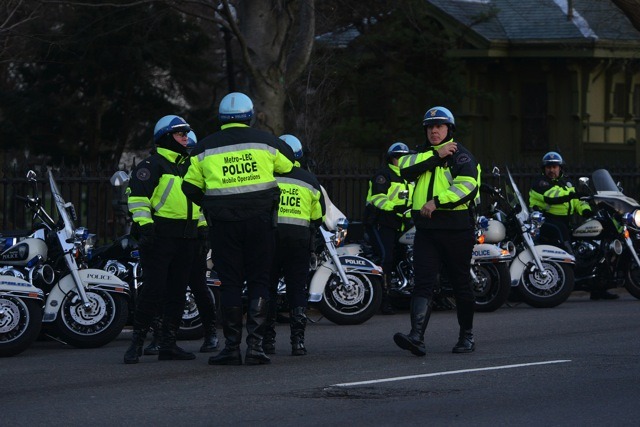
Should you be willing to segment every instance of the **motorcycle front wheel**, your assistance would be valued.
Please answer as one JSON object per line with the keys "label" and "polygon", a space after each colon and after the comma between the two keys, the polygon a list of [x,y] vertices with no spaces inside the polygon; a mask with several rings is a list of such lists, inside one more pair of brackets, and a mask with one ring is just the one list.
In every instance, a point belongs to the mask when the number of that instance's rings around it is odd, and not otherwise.
{"label": "motorcycle front wheel", "polygon": [[54,323],[56,331],[60,339],[70,345],[80,348],[95,348],[100,347],[114,340],[121,332],[127,320],[128,314],[127,296],[117,293],[112,293],[95,289],[87,289],[86,292],[89,303],[88,307],[84,306],[80,297],[74,292],[67,294],[61,304],[59,313]]}
{"label": "motorcycle front wheel", "polygon": [[[177,340],[194,340],[203,338],[204,332],[201,316],[193,294],[188,288],[185,297],[185,305],[180,325],[177,334]],[[211,297],[217,313],[219,307],[218,300],[216,293],[209,287],[206,288]]]}
{"label": "motorcycle front wheel", "polygon": [[630,262],[626,274],[625,287],[628,292],[633,296],[638,299],[640,299],[640,269],[635,262]]}
{"label": "motorcycle front wheel", "polygon": [[382,299],[382,277],[366,275],[357,273],[347,273],[348,284],[343,284],[338,276],[334,274],[330,276],[325,287],[322,299],[319,303],[319,309],[323,316],[332,322],[341,325],[361,324],[371,318],[379,310]]}
{"label": "motorcycle front wheel", "polygon": [[509,268],[506,263],[479,263],[472,266],[476,279],[472,281],[475,297],[475,310],[478,312],[491,312],[496,310],[502,306],[507,300],[511,289]]}
{"label": "motorcycle front wheel", "polygon": [[24,299],[8,295],[0,295],[0,357],[14,356],[26,350],[37,338],[41,328],[42,316],[42,304],[36,300],[32,299]]}
{"label": "motorcycle front wheel", "polygon": [[527,264],[516,290],[524,302],[533,307],[540,308],[550,308],[559,305],[568,299],[574,287],[574,273],[572,265],[550,261],[543,261],[542,264],[545,270],[545,275],[536,269],[533,262]]}

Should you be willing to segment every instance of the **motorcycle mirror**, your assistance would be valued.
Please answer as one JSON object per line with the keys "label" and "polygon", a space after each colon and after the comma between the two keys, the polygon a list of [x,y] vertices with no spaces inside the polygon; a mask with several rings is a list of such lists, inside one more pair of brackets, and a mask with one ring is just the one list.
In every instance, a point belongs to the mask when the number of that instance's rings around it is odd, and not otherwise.
{"label": "motorcycle mirror", "polygon": [[500,169],[496,166],[494,166],[492,170],[492,175],[496,176],[500,176]]}
{"label": "motorcycle mirror", "polygon": [[621,193],[624,193],[622,185],[620,181],[619,180],[616,184],[616,185],[618,189]]}
{"label": "motorcycle mirror", "polygon": [[28,181],[35,182],[37,179],[37,175],[35,171],[31,170],[30,169],[27,173],[26,177]]}
{"label": "motorcycle mirror", "polygon": [[130,179],[129,174],[128,174],[124,171],[117,171],[111,176],[110,181],[111,185],[115,187],[127,186]]}

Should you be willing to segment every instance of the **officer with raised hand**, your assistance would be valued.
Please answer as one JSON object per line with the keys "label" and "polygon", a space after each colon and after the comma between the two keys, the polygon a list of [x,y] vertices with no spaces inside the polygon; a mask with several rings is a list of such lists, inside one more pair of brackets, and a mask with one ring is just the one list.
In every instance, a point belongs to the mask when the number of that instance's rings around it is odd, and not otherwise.
{"label": "officer with raised hand", "polygon": [[305,313],[307,305],[307,282],[312,244],[317,228],[321,225],[325,210],[320,184],[312,173],[300,167],[299,161],[303,158],[303,149],[300,140],[292,135],[286,134],[279,137],[292,148],[296,160],[295,165],[289,173],[275,175],[281,192],[278,216],[278,224],[275,255],[271,276],[271,296],[266,330],[263,342],[263,348],[266,354],[275,354],[275,325],[277,313],[276,301],[279,278],[283,277],[286,285],[286,294],[290,310],[290,332],[291,354],[295,356],[307,355],[304,342],[307,319]]}
{"label": "officer with raised hand", "polygon": [[380,258],[384,274],[383,289],[383,297],[380,311],[384,314],[395,314],[389,299],[389,288],[391,284],[391,273],[394,267],[394,259],[396,244],[400,234],[408,225],[408,220],[405,213],[411,205],[411,199],[414,185],[401,177],[397,159],[410,153],[408,146],[401,142],[395,142],[387,149],[385,165],[370,179],[366,203],[364,220],[369,239],[376,253]]}
{"label": "officer with raised hand", "polygon": [[191,129],[188,123],[180,116],[171,115],[160,118],[154,129],[155,153],[139,163],[133,172],[129,186],[128,207],[134,223],[133,235],[138,234],[142,268],[145,276],[144,286],[137,303],[131,343],[124,356],[124,362],[128,364],[138,363],[145,337],[156,314],[160,313],[162,318],[159,340],[159,360],[190,360],[195,358],[194,354],[186,351],[176,345],[176,336],[183,312],[185,293],[197,244],[197,226],[200,209],[187,199],[180,187],[189,165],[186,148],[187,134]]}
{"label": "officer with raised hand", "polygon": [[423,126],[427,141],[421,152],[401,157],[398,162],[402,176],[408,180],[416,180],[413,202],[412,215],[416,228],[414,248],[414,260],[415,282],[410,304],[411,329],[409,334],[395,333],[394,340],[399,347],[419,356],[426,355],[424,335],[430,316],[434,290],[442,265],[451,283],[456,301],[457,319],[460,327],[458,341],[452,349],[452,353],[469,353],[476,349],[473,332],[474,296],[470,278],[470,267],[473,247],[475,242],[473,206],[479,196],[480,166],[471,153],[461,144],[454,140],[455,118],[446,107],[437,106],[428,109],[423,118]]}
{"label": "officer with raised hand", "polygon": [[265,364],[271,361],[261,348],[265,326],[267,302],[269,297],[269,280],[275,246],[275,231],[277,223],[277,212],[280,193],[275,174],[289,172],[293,166],[293,154],[288,145],[274,135],[249,127],[254,114],[253,101],[243,93],[233,92],[222,98],[219,107],[219,119],[222,124],[221,130],[201,140],[192,151],[191,164],[182,186],[185,195],[204,209],[210,229],[212,257],[221,281],[221,300],[225,348],[217,355],[209,359],[210,365],[238,365],[243,363],[240,348],[243,322],[242,291],[245,281],[248,293],[247,329],[245,364]]}

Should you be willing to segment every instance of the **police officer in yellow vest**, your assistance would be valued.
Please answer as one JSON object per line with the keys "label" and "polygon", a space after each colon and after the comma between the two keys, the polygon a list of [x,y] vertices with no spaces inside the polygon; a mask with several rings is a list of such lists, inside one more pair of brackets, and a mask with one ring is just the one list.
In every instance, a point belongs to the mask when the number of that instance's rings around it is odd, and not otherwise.
{"label": "police officer in yellow vest", "polygon": [[408,146],[401,142],[395,142],[387,149],[385,165],[375,173],[369,182],[369,188],[367,194],[364,221],[369,240],[380,259],[384,274],[383,297],[380,311],[384,314],[393,314],[394,310],[389,300],[389,287],[391,283],[391,272],[394,267],[394,259],[396,244],[399,237],[399,233],[409,226],[409,215],[407,211],[411,205],[411,199],[414,185],[400,176],[400,171],[398,167],[398,159],[410,152]]}
{"label": "police officer in yellow vest", "polygon": [[269,312],[267,326],[263,342],[263,348],[266,354],[275,354],[275,324],[277,313],[277,287],[280,277],[285,278],[287,302],[290,308],[290,332],[291,354],[295,356],[307,355],[304,342],[307,319],[305,313],[308,298],[307,285],[312,244],[317,229],[321,224],[325,211],[324,200],[318,180],[311,172],[301,168],[299,162],[303,156],[303,148],[299,139],[292,135],[286,134],[279,137],[290,146],[296,159],[294,168],[288,173],[275,175],[281,191],[278,215],[278,224],[275,255],[271,276]]}
{"label": "police officer in yellow vest", "polygon": [[[543,174],[533,183],[529,193],[529,204],[532,209],[544,212],[545,221],[541,229],[540,240],[554,244],[559,240],[563,243],[565,248],[569,253],[573,253],[571,246],[571,219],[575,213],[588,217],[591,213],[591,208],[588,203],[578,199],[585,194],[578,192],[572,183],[564,174],[563,168],[565,163],[562,157],[558,152],[550,151],[543,156],[541,165]],[[615,299],[619,296],[608,292],[602,285],[591,290],[591,299]]]}
{"label": "police officer in yellow vest", "polygon": [[192,263],[197,245],[197,224],[199,216],[199,208],[187,199],[180,188],[188,167],[188,155],[185,147],[190,126],[181,117],[170,115],[159,119],[154,130],[155,153],[137,165],[132,175],[129,187],[128,207],[134,222],[133,234],[138,234],[142,268],[145,276],[143,289],[137,303],[131,344],[124,356],[124,362],[128,364],[138,363],[145,337],[157,312],[162,316],[158,360],[191,360],[196,356],[176,346],[176,336],[183,312],[185,293]]}
{"label": "police officer in yellow vest", "polygon": [[409,180],[417,180],[413,198],[412,216],[416,227],[414,247],[414,261],[415,283],[410,304],[411,329],[409,334],[395,333],[394,340],[399,347],[419,356],[425,356],[424,334],[430,317],[434,289],[442,265],[452,285],[456,302],[457,318],[460,329],[458,340],[452,350],[453,353],[470,353],[476,348],[473,335],[474,295],[470,278],[470,267],[473,247],[475,242],[473,207],[478,194],[480,179],[480,166],[470,152],[453,138],[456,119],[446,107],[437,106],[429,109],[424,116],[423,125],[428,142],[421,152],[399,158],[399,165],[402,176]]}
{"label": "police officer in yellow vest", "polygon": [[253,103],[249,97],[239,92],[233,92],[223,98],[219,106],[219,119],[222,123],[221,130],[201,140],[192,151],[191,164],[182,186],[183,190],[188,197],[204,209],[210,229],[212,258],[221,281],[221,302],[223,317],[223,330],[226,340],[224,350],[209,359],[210,365],[237,365],[243,363],[240,348],[243,322],[242,289],[246,280],[248,298],[246,351],[244,364],[265,364],[271,361],[261,349],[265,325],[269,280],[275,246],[275,232],[280,191],[274,175],[289,172],[293,166],[293,154],[288,145],[274,135],[249,127],[254,113]]}

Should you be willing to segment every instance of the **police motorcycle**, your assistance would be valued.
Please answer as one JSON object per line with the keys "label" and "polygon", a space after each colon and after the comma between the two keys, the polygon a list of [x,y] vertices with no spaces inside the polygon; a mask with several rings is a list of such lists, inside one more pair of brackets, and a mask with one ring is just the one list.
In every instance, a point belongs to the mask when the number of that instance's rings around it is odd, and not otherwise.
{"label": "police motorcycle", "polygon": [[[535,243],[545,218],[540,212],[534,211],[530,212],[508,168],[506,174],[505,192],[501,189],[502,183],[495,187],[485,183],[481,185],[480,191],[488,195],[492,202],[488,216],[504,225],[506,238],[514,243],[516,255],[510,265],[512,298],[522,301],[533,307],[542,308],[554,307],[567,300],[574,288],[574,271],[575,257],[559,247],[552,245]],[[501,174],[499,168],[494,168],[493,175],[501,180]]]}
{"label": "police motorcycle", "polygon": [[34,292],[34,297],[44,294],[44,310],[39,311],[44,330],[56,339],[79,348],[95,348],[109,343],[119,335],[127,319],[129,287],[125,283],[112,274],[98,269],[88,268],[86,255],[92,244],[92,237],[85,227],[75,227],[73,220],[77,220],[73,205],[64,201],[50,169],[48,175],[51,194],[57,213],[57,220],[44,209],[43,201],[38,195],[36,172],[27,172],[27,180],[32,183],[34,196],[17,196],[33,214],[34,232],[17,238],[15,243],[0,254],[0,267],[2,282],[15,282],[17,278],[30,284],[24,289],[32,289],[34,285],[40,292]]}
{"label": "police motorcycle", "polygon": [[[89,255],[89,265],[94,268],[102,269],[116,276],[128,284],[131,294],[127,324],[133,325],[136,304],[137,298],[143,287],[143,271],[141,266],[137,240],[131,234],[127,233],[117,238],[112,242],[106,245],[92,249]],[[185,306],[177,336],[178,340],[192,340],[202,338],[204,333],[202,322],[193,294],[188,287],[185,297]],[[125,171],[117,171],[110,177],[110,182],[115,191],[113,203],[114,209],[126,217],[129,229],[131,224],[126,205],[126,190],[130,177]],[[207,286],[215,304],[218,300],[220,281],[212,267],[210,253],[208,257]]]}
{"label": "police motorcycle", "polygon": [[0,357],[4,357],[16,355],[26,350],[37,338],[41,328],[42,318],[42,307],[44,303],[44,292],[33,284],[47,280],[50,276],[50,271],[44,269],[44,258],[46,258],[46,245],[41,240],[25,236],[20,249],[15,247],[20,236],[10,233],[2,232],[3,245],[0,257],[2,261],[0,265]]}
{"label": "police motorcycle", "polygon": [[[579,187],[592,195],[581,198],[592,205],[593,214],[572,231],[571,248],[576,259],[575,272],[575,290],[591,291],[594,287],[605,283],[608,288],[624,286],[631,295],[640,300],[640,260],[638,254],[640,247],[640,204],[635,200],[625,195],[606,169],[599,169],[592,172],[591,179],[584,177],[579,179]],[[549,236],[542,232],[541,238],[559,245],[564,244],[560,233],[553,233]]]}
{"label": "police motorcycle", "polygon": [[[473,248],[470,273],[475,297],[475,310],[479,312],[492,312],[501,307],[508,299],[511,286],[510,279],[509,264],[515,253],[515,246],[510,241],[506,241],[503,227],[482,216],[477,218],[475,227],[476,243]],[[390,296],[392,304],[401,307],[408,306],[414,284],[413,255],[413,247],[416,231],[414,226],[399,236],[398,255],[394,269],[391,273]],[[445,275],[441,275],[439,285],[434,291],[434,303],[436,308],[445,309],[454,308],[453,295],[451,287]]]}
{"label": "police motorcycle", "polygon": [[322,315],[332,322],[340,325],[361,324],[375,315],[379,309],[382,301],[382,268],[371,261],[361,256],[362,250],[358,244],[344,245],[347,235],[348,221],[342,212],[332,203],[323,187],[321,187],[326,207],[325,223],[318,228],[318,244],[310,262],[309,303],[316,304]]}

